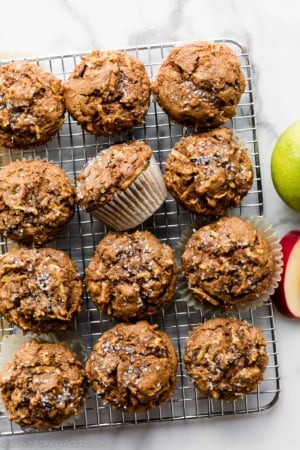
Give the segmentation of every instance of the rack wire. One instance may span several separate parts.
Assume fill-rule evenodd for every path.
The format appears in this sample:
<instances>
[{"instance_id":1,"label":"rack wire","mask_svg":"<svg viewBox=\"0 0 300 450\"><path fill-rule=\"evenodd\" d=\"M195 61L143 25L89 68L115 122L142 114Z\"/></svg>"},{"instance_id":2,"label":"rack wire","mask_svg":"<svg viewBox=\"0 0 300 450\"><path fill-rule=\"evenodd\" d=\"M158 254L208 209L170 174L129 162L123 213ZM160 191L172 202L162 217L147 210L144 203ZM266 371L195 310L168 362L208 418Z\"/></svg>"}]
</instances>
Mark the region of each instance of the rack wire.
<instances>
[{"instance_id":1,"label":"rack wire","mask_svg":"<svg viewBox=\"0 0 300 450\"><path fill-rule=\"evenodd\" d=\"M91 428L154 422L172 421L222 416L248 414L265 410L273 406L278 399L280 390L276 334L272 302L268 301L258 308L237 316L262 329L267 343L269 361L264 380L254 392L241 399L230 402L218 401L199 394L185 370L182 360L184 342L193 326L207 319L204 313L187 306L177 293L174 301L154 316L151 321L158 324L171 338L179 357L178 380L173 398L167 403L144 413L132 413L118 412L103 404L94 392L90 389L83 411L73 420L62 426L57 430ZM64 169L72 182L87 160L95 156L98 151L114 143L130 139L140 139L146 141L151 147L157 162L163 173L166 158L171 149L187 130L170 122L167 116L152 98L150 106L143 124L126 133L108 138L98 137L85 133L66 112L64 125L54 138L47 144L30 151L12 150L0 150L0 166L3 167L11 161L22 159L40 158L52 161ZM247 83L235 116L226 126L232 128L247 143L254 170L254 179L252 188L239 207L231 211L231 215L248 216L263 215L263 202L254 100L254 91L250 58L248 50L237 42L230 39L218 39L214 41L224 43L233 49L239 58ZM51 242L51 246L67 252L77 266L83 281L85 269L93 255L98 242L109 230L106 226L77 208L74 219L55 241ZM177 204L170 194L164 203L156 213L139 227L152 231L160 241L175 247L184 228L194 221L194 216ZM101 334L115 324L114 320L97 310L84 289L83 308L81 313L74 323L74 329L84 342L88 354ZM121 49L143 61L150 79L154 79L163 60L177 43L156 44ZM65 81L84 54L69 54L25 59L36 63ZM0 436L5 436L36 432L32 430L24 430L9 420L3 410L0 414ZM19 333L19 329L0 318L1 328L0 336ZM0 237L0 250L2 254L10 250L15 244Z\"/></svg>"}]
</instances>

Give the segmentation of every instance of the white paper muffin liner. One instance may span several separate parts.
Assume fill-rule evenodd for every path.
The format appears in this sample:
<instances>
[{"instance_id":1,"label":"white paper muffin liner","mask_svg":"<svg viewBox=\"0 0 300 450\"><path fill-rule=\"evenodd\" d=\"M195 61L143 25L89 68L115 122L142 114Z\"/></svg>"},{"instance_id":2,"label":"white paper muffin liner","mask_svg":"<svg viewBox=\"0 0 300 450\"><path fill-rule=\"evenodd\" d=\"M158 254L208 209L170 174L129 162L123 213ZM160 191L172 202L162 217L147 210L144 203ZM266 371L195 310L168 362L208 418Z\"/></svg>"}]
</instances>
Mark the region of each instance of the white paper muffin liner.
<instances>
[{"instance_id":1,"label":"white paper muffin liner","mask_svg":"<svg viewBox=\"0 0 300 450\"><path fill-rule=\"evenodd\" d=\"M130 229L139 225L151 216L163 203L167 196L167 192L163 176L158 165L155 160L152 154L148 167L137 177L135 181L122 192L115 194L114 198L106 204L92 211L91 214L99 220L114 229L118 231Z\"/></svg>"},{"instance_id":2,"label":"white paper muffin liner","mask_svg":"<svg viewBox=\"0 0 300 450\"><path fill-rule=\"evenodd\" d=\"M182 298L187 302L188 306L200 310L204 313L215 314L226 316L236 315L240 312L244 312L250 309L254 309L260 306L272 296L279 284L283 267L283 257L281 245L277 236L270 223L264 217L255 216L246 218L244 216L242 219L247 221L253 225L257 230L261 232L264 237L267 241L274 256L275 266L273 277L268 288L255 299L243 305L237 305L230 308L221 305L215 306L208 304L201 304L195 299L191 290L189 289L187 280L182 271L181 256L184 251L187 241L194 232L201 227L209 223L209 219L198 219L196 223L187 226L183 232L179 241L175 249L175 259L179 269L178 280L178 290Z\"/></svg>"}]
</instances>

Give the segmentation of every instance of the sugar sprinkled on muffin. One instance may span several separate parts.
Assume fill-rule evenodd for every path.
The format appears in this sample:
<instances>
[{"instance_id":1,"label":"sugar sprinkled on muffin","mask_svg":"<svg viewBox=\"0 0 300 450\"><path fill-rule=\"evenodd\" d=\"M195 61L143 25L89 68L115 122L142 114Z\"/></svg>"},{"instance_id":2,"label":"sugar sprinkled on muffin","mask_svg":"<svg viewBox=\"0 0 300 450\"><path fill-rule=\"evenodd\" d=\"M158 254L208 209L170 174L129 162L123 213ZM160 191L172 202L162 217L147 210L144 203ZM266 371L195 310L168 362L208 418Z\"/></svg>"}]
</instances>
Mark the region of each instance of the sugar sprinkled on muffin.
<instances>
[{"instance_id":1,"label":"sugar sprinkled on muffin","mask_svg":"<svg viewBox=\"0 0 300 450\"><path fill-rule=\"evenodd\" d=\"M195 326L186 341L183 359L188 373L201 393L218 400L235 400L254 391L262 381L268 362L267 344L260 328L251 326L247 322L234 318L213 318Z\"/></svg>"},{"instance_id":2,"label":"sugar sprinkled on muffin","mask_svg":"<svg viewBox=\"0 0 300 450\"><path fill-rule=\"evenodd\" d=\"M82 300L82 283L76 266L65 252L51 248L28 249L23 247L6 253L0 257L0 313L7 321L16 325L26 332L42 333L66 329L72 322L73 318L80 312Z\"/></svg>"},{"instance_id":3,"label":"sugar sprinkled on muffin","mask_svg":"<svg viewBox=\"0 0 300 450\"><path fill-rule=\"evenodd\" d=\"M184 137L178 141L166 159L165 178L167 188L173 197L181 204L189 210L197 214L220 216L224 215L229 209L240 205L242 199L250 190L253 180L253 172L251 160L246 148L235 139L232 130L225 128L218 128L211 131Z\"/></svg>"},{"instance_id":4,"label":"sugar sprinkled on muffin","mask_svg":"<svg viewBox=\"0 0 300 450\"><path fill-rule=\"evenodd\" d=\"M183 125L204 130L222 125L235 115L236 109L246 85L246 81L236 54L230 47L224 44L209 42L195 42L176 47L170 52L163 62L151 87L156 100L162 108L169 116L171 120Z\"/></svg>"},{"instance_id":5,"label":"sugar sprinkled on muffin","mask_svg":"<svg viewBox=\"0 0 300 450\"><path fill-rule=\"evenodd\" d=\"M108 404L114 408L122 411L135 412L145 411L167 402L172 396L176 387L177 357L172 342L166 333L157 329L157 325L151 325L145 321L139 321L133 324L120 323L103 333L95 345L87 362L86 369L88 377L93 388L101 398L103 402Z\"/></svg>"},{"instance_id":6,"label":"sugar sprinkled on muffin","mask_svg":"<svg viewBox=\"0 0 300 450\"><path fill-rule=\"evenodd\" d=\"M21 345L14 355L11 361L5 364L0 374L0 393L10 420L15 422L23 428L32 428L42 430L58 427L67 419L77 414L84 403L87 389L87 380L83 366L77 359L75 353L61 343L40 343L34 341Z\"/></svg>"},{"instance_id":7,"label":"sugar sprinkled on muffin","mask_svg":"<svg viewBox=\"0 0 300 450\"><path fill-rule=\"evenodd\" d=\"M64 93L66 108L73 117L87 132L97 135L108 135L119 134L132 128L143 121L149 106L150 96L150 82L144 64L139 60L125 52L110 50L95 50L82 58L81 62L77 65L68 79L64 84Z\"/></svg>"},{"instance_id":8,"label":"sugar sprinkled on muffin","mask_svg":"<svg viewBox=\"0 0 300 450\"><path fill-rule=\"evenodd\" d=\"M95 305L102 311L124 321L143 318L153 315L172 300L175 294L177 275L177 269L171 247L166 244L160 243L153 234L146 230L142 231L138 230L132 233L124 232L109 232L99 243L95 253L86 270L86 281L87 289Z\"/></svg>"},{"instance_id":9,"label":"sugar sprinkled on muffin","mask_svg":"<svg viewBox=\"0 0 300 450\"><path fill-rule=\"evenodd\" d=\"M195 303L226 312L247 308L260 304L268 297L269 290L274 284L280 268L281 259L277 255L269 241L264 237L263 233L248 221L239 217L223 217L207 225L201 227L192 234L185 245L181 258L182 264L182 271L187 282L189 291Z\"/></svg>"},{"instance_id":10,"label":"sugar sprinkled on muffin","mask_svg":"<svg viewBox=\"0 0 300 450\"><path fill-rule=\"evenodd\" d=\"M49 72L31 62L11 62L0 67L0 145L7 148L19 148L26 149L41 145L50 140L60 128L64 122L65 107L63 93L62 81Z\"/></svg>"},{"instance_id":11,"label":"sugar sprinkled on muffin","mask_svg":"<svg viewBox=\"0 0 300 450\"><path fill-rule=\"evenodd\" d=\"M0 171L0 233L18 243L27 246L40 246L55 239L71 220L75 211L75 193L67 174L58 166L53 163L38 159L32 160L13 161Z\"/></svg>"}]
</instances>

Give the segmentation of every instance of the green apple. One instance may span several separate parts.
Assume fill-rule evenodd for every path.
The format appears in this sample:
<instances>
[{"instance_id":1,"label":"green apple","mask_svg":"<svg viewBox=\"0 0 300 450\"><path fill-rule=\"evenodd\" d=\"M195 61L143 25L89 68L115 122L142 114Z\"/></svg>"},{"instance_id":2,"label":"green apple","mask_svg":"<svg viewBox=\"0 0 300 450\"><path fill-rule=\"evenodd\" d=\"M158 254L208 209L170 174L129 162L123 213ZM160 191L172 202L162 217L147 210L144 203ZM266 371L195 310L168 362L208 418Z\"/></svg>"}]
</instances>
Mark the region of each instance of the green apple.
<instances>
[{"instance_id":1,"label":"green apple","mask_svg":"<svg viewBox=\"0 0 300 450\"><path fill-rule=\"evenodd\" d=\"M300 213L300 120L298 120L290 125L279 137L273 149L271 160L271 175L274 186L281 199L291 208Z\"/></svg>"}]
</instances>

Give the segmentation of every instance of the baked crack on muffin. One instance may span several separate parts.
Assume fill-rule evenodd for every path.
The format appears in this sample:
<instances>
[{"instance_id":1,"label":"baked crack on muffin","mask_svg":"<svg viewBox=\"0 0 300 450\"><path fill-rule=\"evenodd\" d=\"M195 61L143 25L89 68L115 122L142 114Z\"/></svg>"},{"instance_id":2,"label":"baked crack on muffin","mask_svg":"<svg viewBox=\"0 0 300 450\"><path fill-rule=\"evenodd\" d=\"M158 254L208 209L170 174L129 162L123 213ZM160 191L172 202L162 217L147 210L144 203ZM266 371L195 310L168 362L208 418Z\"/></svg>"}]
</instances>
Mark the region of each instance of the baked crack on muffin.
<instances>
[{"instance_id":1,"label":"baked crack on muffin","mask_svg":"<svg viewBox=\"0 0 300 450\"><path fill-rule=\"evenodd\" d=\"M107 314L124 321L145 318L154 314L171 301L175 295L177 275L177 269L171 247L166 244L160 243L156 237L148 231L137 231L132 233L124 232L109 232L99 243L95 253L86 270L86 284L92 300L96 307Z\"/></svg>"},{"instance_id":2,"label":"baked crack on muffin","mask_svg":"<svg viewBox=\"0 0 300 450\"><path fill-rule=\"evenodd\" d=\"M271 248L261 232L248 221L238 217L224 217L216 221L202 227L195 231L186 243L184 251L181 257L183 273L194 298L198 303L215 307L220 307L228 311L235 307L242 308L262 297L270 286L274 277L275 267L275 258Z\"/></svg>"},{"instance_id":3,"label":"baked crack on muffin","mask_svg":"<svg viewBox=\"0 0 300 450\"><path fill-rule=\"evenodd\" d=\"M87 132L97 135L108 135L119 134L132 128L143 121L149 107L150 97L150 82L144 64L126 52L110 50L95 50L82 58L81 62L77 65L68 79L64 84L64 95L66 107L71 115Z\"/></svg>"},{"instance_id":4,"label":"baked crack on muffin","mask_svg":"<svg viewBox=\"0 0 300 450\"><path fill-rule=\"evenodd\" d=\"M102 399L103 403L107 403L116 409L131 412L139 412L154 408L168 401L173 395L176 384L176 375L178 362L174 346L166 333L157 329L157 325L151 325L145 321L139 321L133 324L120 323L103 333L95 345L86 364L86 372L92 386Z\"/></svg>"},{"instance_id":5,"label":"baked crack on muffin","mask_svg":"<svg viewBox=\"0 0 300 450\"><path fill-rule=\"evenodd\" d=\"M26 332L30 331L38 334L51 331L64 330L71 324L73 319L81 310L82 296L82 283L76 266L65 252L50 248L41 248L35 249L21 248L8 252L0 257L0 313L8 322L16 325Z\"/></svg>"},{"instance_id":6,"label":"baked crack on muffin","mask_svg":"<svg viewBox=\"0 0 300 450\"><path fill-rule=\"evenodd\" d=\"M250 325L245 321L234 318L213 318L195 326L186 341L183 358L187 372L200 392L215 399L231 401L249 394L254 391L263 380L269 357L266 349L267 345L261 329Z\"/></svg>"},{"instance_id":7,"label":"baked crack on muffin","mask_svg":"<svg viewBox=\"0 0 300 450\"><path fill-rule=\"evenodd\" d=\"M225 128L218 128L210 131L181 138L169 154L165 166L165 178L167 189L176 200L190 211L198 214L220 216L224 215L228 209L238 206L243 198L251 188L253 180L253 172L251 160L246 149L234 138L232 130Z\"/></svg>"},{"instance_id":8,"label":"baked crack on muffin","mask_svg":"<svg viewBox=\"0 0 300 450\"><path fill-rule=\"evenodd\" d=\"M212 42L195 42L173 48L163 62L151 87L156 100L172 121L188 127L193 127L203 130L222 125L234 116L241 96L245 89L246 81L236 54L231 48L226 45Z\"/></svg>"},{"instance_id":9,"label":"baked crack on muffin","mask_svg":"<svg viewBox=\"0 0 300 450\"><path fill-rule=\"evenodd\" d=\"M5 64L0 67L0 145L7 148L21 148L26 149L41 145L50 140L60 128L64 122L64 118L65 110L63 92L62 81L49 72L33 63L27 62L14 62Z\"/></svg>"},{"instance_id":10,"label":"baked crack on muffin","mask_svg":"<svg viewBox=\"0 0 300 450\"><path fill-rule=\"evenodd\" d=\"M87 380L84 368L77 359L75 353L61 343L40 343L33 341L21 346L16 352L10 362L6 363L0 374L0 391L9 419L24 428L31 428L42 430L58 427L67 419L77 414L84 403L87 390Z\"/></svg>"},{"instance_id":11,"label":"baked crack on muffin","mask_svg":"<svg viewBox=\"0 0 300 450\"><path fill-rule=\"evenodd\" d=\"M75 208L75 193L66 173L61 168L50 162L42 160L24 160L11 162L0 171L0 234L18 243L28 246L40 246L55 239L74 216Z\"/></svg>"}]
</instances>

